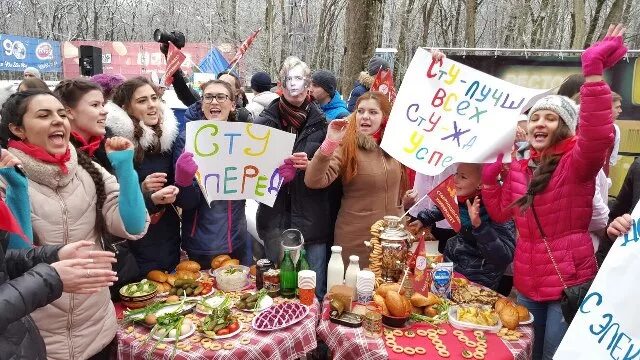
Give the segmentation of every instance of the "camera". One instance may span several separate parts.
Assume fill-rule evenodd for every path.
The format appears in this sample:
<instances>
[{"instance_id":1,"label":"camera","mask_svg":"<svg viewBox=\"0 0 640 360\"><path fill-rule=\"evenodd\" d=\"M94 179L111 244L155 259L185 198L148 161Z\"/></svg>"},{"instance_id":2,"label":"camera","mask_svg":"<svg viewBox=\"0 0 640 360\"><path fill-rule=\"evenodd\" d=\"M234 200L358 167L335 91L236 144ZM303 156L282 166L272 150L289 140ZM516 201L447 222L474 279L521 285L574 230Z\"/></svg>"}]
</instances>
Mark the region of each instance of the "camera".
<instances>
[{"instance_id":1,"label":"camera","mask_svg":"<svg viewBox=\"0 0 640 360\"><path fill-rule=\"evenodd\" d=\"M179 49L184 48L186 41L185 35L181 32L176 30L169 32L162 31L161 29L156 29L153 34L154 41L161 43L161 50L165 55L168 50L168 43L171 42Z\"/></svg>"}]
</instances>

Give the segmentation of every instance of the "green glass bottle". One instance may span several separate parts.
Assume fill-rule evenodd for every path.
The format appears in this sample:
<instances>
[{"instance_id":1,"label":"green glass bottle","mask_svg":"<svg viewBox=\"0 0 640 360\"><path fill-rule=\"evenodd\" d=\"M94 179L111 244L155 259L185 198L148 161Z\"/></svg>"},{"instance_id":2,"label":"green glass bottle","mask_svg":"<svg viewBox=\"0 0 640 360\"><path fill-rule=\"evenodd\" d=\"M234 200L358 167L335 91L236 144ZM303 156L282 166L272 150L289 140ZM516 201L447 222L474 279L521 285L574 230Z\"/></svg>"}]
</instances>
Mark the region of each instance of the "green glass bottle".
<instances>
[{"instance_id":1,"label":"green glass bottle","mask_svg":"<svg viewBox=\"0 0 640 360\"><path fill-rule=\"evenodd\" d=\"M280 268L280 293L282 297L287 298L291 298L295 297L297 286L297 274L294 263L291 258L289 250L285 250L283 259Z\"/></svg>"},{"instance_id":2,"label":"green glass bottle","mask_svg":"<svg viewBox=\"0 0 640 360\"><path fill-rule=\"evenodd\" d=\"M308 262L306 258L306 252L304 248L301 251L296 267L296 271L299 272L302 270L311 270Z\"/></svg>"}]
</instances>

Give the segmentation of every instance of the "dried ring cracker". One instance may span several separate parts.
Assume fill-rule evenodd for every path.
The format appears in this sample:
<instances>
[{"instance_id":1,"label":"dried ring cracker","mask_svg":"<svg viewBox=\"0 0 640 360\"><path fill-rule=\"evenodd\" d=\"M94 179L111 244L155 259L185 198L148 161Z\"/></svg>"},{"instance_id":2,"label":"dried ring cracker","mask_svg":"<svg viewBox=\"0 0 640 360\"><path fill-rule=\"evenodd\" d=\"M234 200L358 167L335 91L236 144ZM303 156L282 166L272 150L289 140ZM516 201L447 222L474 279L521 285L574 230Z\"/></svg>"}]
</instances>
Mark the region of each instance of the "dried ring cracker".
<instances>
[{"instance_id":1,"label":"dried ring cracker","mask_svg":"<svg viewBox=\"0 0 640 360\"><path fill-rule=\"evenodd\" d=\"M454 336L460 336L465 334L461 331L459 330L455 330L452 332Z\"/></svg>"},{"instance_id":2,"label":"dried ring cracker","mask_svg":"<svg viewBox=\"0 0 640 360\"><path fill-rule=\"evenodd\" d=\"M393 330L393 335L396 336L403 336L404 332L403 334L403 331L396 329L397 330Z\"/></svg>"},{"instance_id":3,"label":"dried ring cracker","mask_svg":"<svg viewBox=\"0 0 640 360\"><path fill-rule=\"evenodd\" d=\"M240 341L241 344L244 345L248 345L250 343L250 339L248 338L242 338Z\"/></svg>"},{"instance_id":4,"label":"dried ring cracker","mask_svg":"<svg viewBox=\"0 0 640 360\"><path fill-rule=\"evenodd\" d=\"M385 344L386 344L386 346L393 348L393 347L398 345L397 344L395 341L391 340L387 340Z\"/></svg>"},{"instance_id":5,"label":"dried ring cracker","mask_svg":"<svg viewBox=\"0 0 640 360\"><path fill-rule=\"evenodd\" d=\"M414 355L416 353L414 349L411 347L405 347L403 350L404 353L408 355Z\"/></svg>"},{"instance_id":6,"label":"dried ring cracker","mask_svg":"<svg viewBox=\"0 0 640 360\"><path fill-rule=\"evenodd\" d=\"M166 349L167 345L166 343L161 343L157 345L156 348L162 350Z\"/></svg>"},{"instance_id":7,"label":"dried ring cracker","mask_svg":"<svg viewBox=\"0 0 640 360\"><path fill-rule=\"evenodd\" d=\"M392 350L393 352L398 353L403 353L404 350L403 347L397 345L392 348Z\"/></svg>"},{"instance_id":8,"label":"dried ring cracker","mask_svg":"<svg viewBox=\"0 0 640 360\"><path fill-rule=\"evenodd\" d=\"M463 350L461 356L462 354L462 357L466 359L470 359L473 358L474 354L467 350Z\"/></svg>"},{"instance_id":9,"label":"dried ring cracker","mask_svg":"<svg viewBox=\"0 0 640 360\"><path fill-rule=\"evenodd\" d=\"M234 348L235 346L234 344L230 342L226 342L225 344L224 342L223 349L228 350L230 350Z\"/></svg>"},{"instance_id":10,"label":"dried ring cracker","mask_svg":"<svg viewBox=\"0 0 640 360\"><path fill-rule=\"evenodd\" d=\"M413 331L409 330L404 332L404 336L409 337L407 338L412 338L416 336L416 335Z\"/></svg>"},{"instance_id":11,"label":"dried ring cracker","mask_svg":"<svg viewBox=\"0 0 640 360\"><path fill-rule=\"evenodd\" d=\"M466 346L474 348L477 346L477 343L474 342L470 340L468 341L466 341L465 344Z\"/></svg>"},{"instance_id":12,"label":"dried ring cracker","mask_svg":"<svg viewBox=\"0 0 640 360\"><path fill-rule=\"evenodd\" d=\"M423 336L423 337L428 335L428 332L427 331L422 329L419 329L416 331L417 335L422 336Z\"/></svg>"},{"instance_id":13,"label":"dried ring cracker","mask_svg":"<svg viewBox=\"0 0 640 360\"><path fill-rule=\"evenodd\" d=\"M483 360L485 357L485 355L483 354L479 354L477 353L473 355L474 358L479 360Z\"/></svg>"},{"instance_id":14,"label":"dried ring cracker","mask_svg":"<svg viewBox=\"0 0 640 360\"><path fill-rule=\"evenodd\" d=\"M444 329L440 328L436 330L437 334L442 335L448 334L446 333L448 332Z\"/></svg>"},{"instance_id":15,"label":"dried ring cracker","mask_svg":"<svg viewBox=\"0 0 640 360\"><path fill-rule=\"evenodd\" d=\"M426 353L426 349L425 349L422 347L415 347L414 349L416 354L417 354L421 355Z\"/></svg>"},{"instance_id":16,"label":"dried ring cracker","mask_svg":"<svg viewBox=\"0 0 640 360\"><path fill-rule=\"evenodd\" d=\"M214 342L209 345L209 346L211 350L216 351L222 349L222 345L220 343Z\"/></svg>"},{"instance_id":17,"label":"dried ring cracker","mask_svg":"<svg viewBox=\"0 0 640 360\"><path fill-rule=\"evenodd\" d=\"M450 353L446 350L439 350L438 353L440 357L442 357L446 358L450 357Z\"/></svg>"}]
</instances>

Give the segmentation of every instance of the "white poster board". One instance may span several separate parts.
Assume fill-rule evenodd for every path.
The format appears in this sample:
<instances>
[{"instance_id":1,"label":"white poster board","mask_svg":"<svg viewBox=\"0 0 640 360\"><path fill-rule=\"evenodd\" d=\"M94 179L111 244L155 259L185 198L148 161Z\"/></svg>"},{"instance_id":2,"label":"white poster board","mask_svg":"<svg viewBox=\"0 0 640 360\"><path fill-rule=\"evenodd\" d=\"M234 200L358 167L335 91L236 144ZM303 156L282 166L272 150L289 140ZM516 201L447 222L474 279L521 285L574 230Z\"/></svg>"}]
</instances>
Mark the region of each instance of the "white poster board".
<instances>
[{"instance_id":1,"label":"white poster board","mask_svg":"<svg viewBox=\"0 0 640 360\"><path fill-rule=\"evenodd\" d=\"M420 47L416 52L406 72L392 110L381 145L386 152L405 165L423 174L436 175L452 164L462 162L484 163L494 161L499 153L506 153L505 162L509 161L519 115L526 109L534 96L544 94L545 90L524 88L504 81L449 59L440 62L432 60L431 53Z\"/></svg>"},{"instance_id":2,"label":"white poster board","mask_svg":"<svg viewBox=\"0 0 640 360\"><path fill-rule=\"evenodd\" d=\"M619 237L612 246L589 291L556 352L554 359L566 360L587 359L640 359L640 307L637 302L640 295L640 286L638 286L638 275L640 271L640 206L636 206L631 215L633 219L632 228L629 234Z\"/></svg>"},{"instance_id":3,"label":"white poster board","mask_svg":"<svg viewBox=\"0 0 640 360\"><path fill-rule=\"evenodd\" d=\"M295 135L262 125L231 122L199 120L186 123L186 139L185 150L194 154L194 160L198 166L196 177L209 203L214 200L228 200L253 199L272 207L282 183L278 168L292 152Z\"/></svg>"}]
</instances>

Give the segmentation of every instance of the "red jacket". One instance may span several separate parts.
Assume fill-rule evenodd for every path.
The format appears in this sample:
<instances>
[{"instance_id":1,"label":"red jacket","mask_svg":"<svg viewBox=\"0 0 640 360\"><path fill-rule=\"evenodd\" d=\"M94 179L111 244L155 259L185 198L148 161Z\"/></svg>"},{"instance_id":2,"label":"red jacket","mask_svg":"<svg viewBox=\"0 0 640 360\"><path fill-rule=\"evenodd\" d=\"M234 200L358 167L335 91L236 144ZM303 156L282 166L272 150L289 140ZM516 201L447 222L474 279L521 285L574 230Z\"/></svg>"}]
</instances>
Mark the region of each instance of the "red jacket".
<instances>
[{"instance_id":1,"label":"red jacket","mask_svg":"<svg viewBox=\"0 0 640 360\"><path fill-rule=\"evenodd\" d=\"M535 197L534 205L562 279L568 287L582 283L595 277L597 269L592 242L588 232L588 227L591 217L596 175L601 168L613 139L611 90L605 82L585 83L581 89L581 102L579 120L579 135L573 148L563 155L546 189ZM533 173L526 160L512 162L502 185L485 184L482 194L485 205L491 217L499 222L514 217L519 232L514 259L514 284L518 291L527 297L536 301L558 301L561 297L563 285L549 255L541 236L530 208L523 213L510 205L526 193L528 183Z\"/></svg>"}]
</instances>

